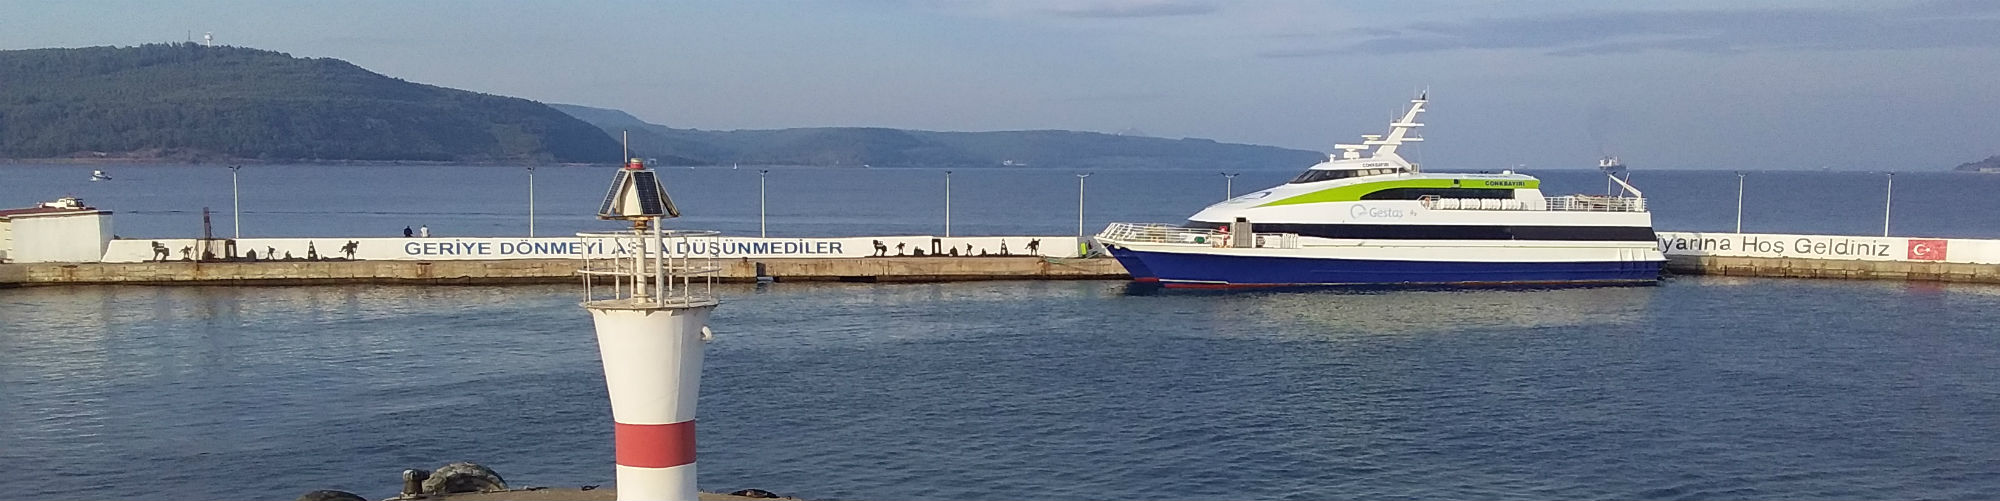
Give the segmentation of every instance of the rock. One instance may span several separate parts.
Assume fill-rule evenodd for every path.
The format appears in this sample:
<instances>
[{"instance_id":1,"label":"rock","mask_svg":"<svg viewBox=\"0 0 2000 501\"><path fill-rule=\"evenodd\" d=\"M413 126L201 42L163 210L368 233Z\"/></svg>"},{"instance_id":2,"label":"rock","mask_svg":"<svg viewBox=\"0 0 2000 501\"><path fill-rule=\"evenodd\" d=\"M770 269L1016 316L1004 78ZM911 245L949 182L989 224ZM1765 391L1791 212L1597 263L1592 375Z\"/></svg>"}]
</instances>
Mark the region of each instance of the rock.
<instances>
[{"instance_id":1,"label":"rock","mask_svg":"<svg viewBox=\"0 0 2000 501\"><path fill-rule=\"evenodd\" d=\"M766 490L751 488L753 489L744 489L728 493L732 496L751 498L770 499L778 499L783 497Z\"/></svg>"},{"instance_id":2,"label":"rock","mask_svg":"<svg viewBox=\"0 0 2000 501\"><path fill-rule=\"evenodd\" d=\"M295 501L367 501L366 499L349 492L334 490L317 490L309 492L298 497Z\"/></svg>"},{"instance_id":3,"label":"rock","mask_svg":"<svg viewBox=\"0 0 2000 501\"><path fill-rule=\"evenodd\" d=\"M434 495L471 492L492 492L509 490L502 477L490 469L474 463L459 462L449 464L432 472L422 483L422 493L426 495Z\"/></svg>"}]
</instances>

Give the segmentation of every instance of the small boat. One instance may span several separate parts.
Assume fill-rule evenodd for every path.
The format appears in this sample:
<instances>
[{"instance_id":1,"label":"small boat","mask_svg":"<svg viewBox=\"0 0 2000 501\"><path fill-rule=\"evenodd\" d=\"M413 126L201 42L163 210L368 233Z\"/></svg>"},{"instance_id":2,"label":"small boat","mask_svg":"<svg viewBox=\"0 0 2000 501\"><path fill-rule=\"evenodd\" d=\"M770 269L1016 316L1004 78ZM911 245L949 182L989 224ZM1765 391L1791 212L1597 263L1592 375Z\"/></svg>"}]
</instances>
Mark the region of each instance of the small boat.
<instances>
[{"instance_id":1,"label":"small boat","mask_svg":"<svg viewBox=\"0 0 2000 501\"><path fill-rule=\"evenodd\" d=\"M1195 214L1183 225L1113 223L1095 238L1139 282L1175 288L1213 288L1387 284L1650 284L1658 282L1664 257L1657 246L1645 198L1617 175L1608 179L1623 188L1620 196L1543 196L1538 178L1508 170L1498 174L1428 173L1397 154L1398 146L1423 139L1412 135L1427 99L1419 97L1386 135L1363 135L1363 143L1336 145L1339 151L1288 183L1216 203Z\"/></svg>"},{"instance_id":2,"label":"small boat","mask_svg":"<svg viewBox=\"0 0 2000 501\"><path fill-rule=\"evenodd\" d=\"M110 180L113 179L104 172L105 171L100 170L94 170L90 179L92 181L103 181Z\"/></svg>"},{"instance_id":3,"label":"small boat","mask_svg":"<svg viewBox=\"0 0 2000 501\"><path fill-rule=\"evenodd\" d=\"M88 210L93 208L84 204L79 198L72 196L65 196L52 201L39 203L38 208L53 209L78 210Z\"/></svg>"},{"instance_id":4,"label":"small boat","mask_svg":"<svg viewBox=\"0 0 2000 501\"><path fill-rule=\"evenodd\" d=\"M1600 159L1599 166L1600 171L1604 173L1613 175L1625 173L1628 168L1615 156L1606 156Z\"/></svg>"}]
</instances>

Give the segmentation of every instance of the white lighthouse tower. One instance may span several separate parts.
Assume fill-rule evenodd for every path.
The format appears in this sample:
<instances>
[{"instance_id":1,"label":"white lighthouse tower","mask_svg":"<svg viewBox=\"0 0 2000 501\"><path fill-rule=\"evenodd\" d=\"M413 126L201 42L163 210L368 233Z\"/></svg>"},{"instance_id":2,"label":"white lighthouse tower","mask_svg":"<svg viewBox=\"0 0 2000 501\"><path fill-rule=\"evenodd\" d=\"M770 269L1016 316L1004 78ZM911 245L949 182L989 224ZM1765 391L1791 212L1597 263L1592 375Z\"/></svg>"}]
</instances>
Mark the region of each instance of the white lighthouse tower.
<instances>
[{"instance_id":1,"label":"white lighthouse tower","mask_svg":"<svg viewBox=\"0 0 2000 501\"><path fill-rule=\"evenodd\" d=\"M582 304L594 320L614 422L617 491L620 500L697 501L695 420L707 320L719 302L712 291L717 266L708 250L716 232L664 230L662 220L680 216L655 172L646 169L639 159L632 159L617 175L599 210L598 218L631 221L630 230L579 234L586 301Z\"/></svg>"}]
</instances>

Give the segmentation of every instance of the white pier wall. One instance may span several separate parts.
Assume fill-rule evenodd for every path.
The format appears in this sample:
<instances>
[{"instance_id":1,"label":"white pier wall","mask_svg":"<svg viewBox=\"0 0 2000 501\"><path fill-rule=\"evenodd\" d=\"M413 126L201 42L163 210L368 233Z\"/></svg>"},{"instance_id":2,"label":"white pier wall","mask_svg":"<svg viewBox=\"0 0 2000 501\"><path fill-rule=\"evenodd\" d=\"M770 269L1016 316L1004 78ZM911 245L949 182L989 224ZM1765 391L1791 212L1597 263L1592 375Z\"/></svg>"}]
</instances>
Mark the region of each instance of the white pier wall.
<instances>
[{"instance_id":1,"label":"white pier wall","mask_svg":"<svg viewBox=\"0 0 2000 501\"><path fill-rule=\"evenodd\" d=\"M1928 262L1986 264L2000 264L2000 240L1976 239L1854 236L1709 232L1662 232L1656 232L1661 251L1668 256L1695 256L1780 258L1901 262Z\"/></svg>"},{"instance_id":2,"label":"white pier wall","mask_svg":"<svg viewBox=\"0 0 2000 501\"><path fill-rule=\"evenodd\" d=\"M12 248L5 252L5 257L16 263L71 262L97 262L106 253L113 234L111 213L100 211L14 215L9 223Z\"/></svg>"},{"instance_id":3,"label":"white pier wall","mask_svg":"<svg viewBox=\"0 0 2000 501\"><path fill-rule=\"evenodd\" d=\"M957 257L1006 256L1078 257L1078 238L1071 236L1022 236L938 237L921 235L829 238L795 238L717 237L709 249L691 249L689 253L698 257L712 255L719 258L845 258L926 256ZM235 241L239 258L254 250L259 261L278 260L321 260L334 259L423 261L573 258L581 252L579 239L572 237L515 238L480 238L248 238ZM196 239L129 239L111 241L101 254L104 262L120 263L188 260L200 257ZM212 244L218 257L223 257L220 240ZM164 260L156 250L155 243L167 250ZM75 261L97 261L96 255Z\"/></svg>"}]
</instances>

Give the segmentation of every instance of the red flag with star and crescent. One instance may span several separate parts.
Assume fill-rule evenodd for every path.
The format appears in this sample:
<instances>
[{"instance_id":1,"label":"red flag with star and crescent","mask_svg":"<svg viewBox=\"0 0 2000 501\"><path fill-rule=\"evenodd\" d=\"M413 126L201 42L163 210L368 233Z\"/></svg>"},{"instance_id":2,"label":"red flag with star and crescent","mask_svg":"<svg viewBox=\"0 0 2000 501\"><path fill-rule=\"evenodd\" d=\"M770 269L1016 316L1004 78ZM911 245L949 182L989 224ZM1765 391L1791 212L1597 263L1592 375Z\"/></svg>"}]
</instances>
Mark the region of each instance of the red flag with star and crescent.
<instances>
[{"instance_id":1,"label":"red flag with star and crescent","mask_svg":"<svg viewBox=\"0 0 2000 501\"><path fill-rule=\"evenodd\" d=\"M1908 239L1908 259L1913 260L1943 261L1946 257L1947 249L1947 240L1941 239Z\"/></svg>"}]
</instances>

